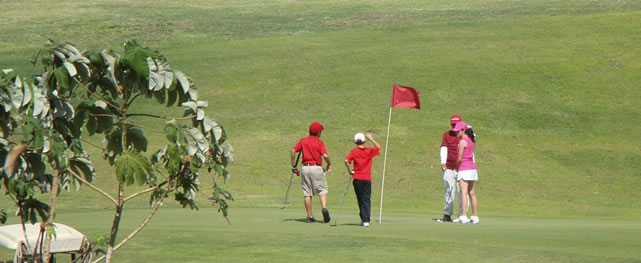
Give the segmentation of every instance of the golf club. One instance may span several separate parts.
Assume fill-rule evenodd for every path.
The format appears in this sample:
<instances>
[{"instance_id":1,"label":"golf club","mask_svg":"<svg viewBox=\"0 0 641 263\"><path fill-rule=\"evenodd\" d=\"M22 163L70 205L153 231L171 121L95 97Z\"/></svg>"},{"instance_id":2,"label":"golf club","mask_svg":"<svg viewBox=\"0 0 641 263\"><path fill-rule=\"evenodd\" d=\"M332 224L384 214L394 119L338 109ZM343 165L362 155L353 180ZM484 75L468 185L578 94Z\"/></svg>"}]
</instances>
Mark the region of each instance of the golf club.
<instances>
[{"instance_id":1,"label":"golf club","mask_svg":"<svg viewBox=\"0 0 641 263\"><path fill-rule=\"evenodd\" d=\"M343 196L342 197L339 211L341 211L343 208L344 203L346 195L351 184L352 184L353 176L354 175L350 175L349 178L349 180L344 192ZM337 211L337 215L334 218L334 224L330 226L337 226L338 213Z\"/></svg>"},{"instance_id":2,"label":"golf club","mask_svg":"<svg viewBox=\"0 0 641 263\"><path fill-rule=\"evenodd\" d=\"M282 206L281 204L281 209L283 209L287 206L288 200L288 194L289 194L293 179L295 173L296 172L292 171L289 182L286 192L284 200ZM294 167L297 167L298 162L299 162L302 151L302 150L298 152L298 153Z\"/></svg>"}]
</instances>

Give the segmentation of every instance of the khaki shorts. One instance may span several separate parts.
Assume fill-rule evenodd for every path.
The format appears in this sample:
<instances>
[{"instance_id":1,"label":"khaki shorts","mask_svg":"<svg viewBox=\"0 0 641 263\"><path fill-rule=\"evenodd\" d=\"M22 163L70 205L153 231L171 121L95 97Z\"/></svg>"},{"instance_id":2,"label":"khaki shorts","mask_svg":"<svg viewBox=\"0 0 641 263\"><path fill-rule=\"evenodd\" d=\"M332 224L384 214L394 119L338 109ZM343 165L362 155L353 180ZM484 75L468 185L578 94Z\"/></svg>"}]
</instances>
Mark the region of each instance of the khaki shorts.
<instances>
[{"instance_id":1,"label":"khaki shorts","mask_svg":"<svg viewBox=\"0 0 641 263\"><path fill-rule=\"evenodd\" d=\"M321 166L302 166L302 188L304 196L318 196L322 194L327 194L328 190L327 186L327 182L324 170Z\"/></svg>"}]
</instances>

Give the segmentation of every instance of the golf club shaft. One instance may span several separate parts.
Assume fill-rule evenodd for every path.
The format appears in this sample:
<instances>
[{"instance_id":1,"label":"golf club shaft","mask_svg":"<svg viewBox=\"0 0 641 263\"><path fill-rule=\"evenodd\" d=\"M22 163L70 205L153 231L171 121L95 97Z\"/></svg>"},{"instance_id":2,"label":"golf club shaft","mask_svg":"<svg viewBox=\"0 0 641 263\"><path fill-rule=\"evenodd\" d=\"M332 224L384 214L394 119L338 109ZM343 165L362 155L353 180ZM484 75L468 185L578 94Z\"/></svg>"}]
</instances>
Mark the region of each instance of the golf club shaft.
<instances>
[{"instance_id":1,"label":"golf club shaft","mask_svg":"<svg viewBox=\"0 0 641 263\"><path fill-rule=\"evenodd\" d=\"M350 175L348 183L344 191L341 202L339 212L342 211L343 207L347 192L348 192L349 187L352 183L353 177ZM338 212L336 216L335 215L335 220L334 225L337 226Z\"/></svg>"},{"instance_id":2,"label":"golf club shaft","mask_svg":"<svg viewBox=\"0 0 641 263\"><path fill-rule=\"evenodd\" d=\"M294 172L292 171L289 182L286 192L285 196L281 209L285 208L287 206L288 198L288 194L289 194L293 179L294 175ZM300 158L302 151L303 150L299 151L297 156L296 161L294 165L296 167L300 159Z\"/></svg>"},{"instance_id":3,"label":"golf club shaft","mask_svg":"<svg viewBox=\"0 0 641 263\"><path fill-rule=\"evenodd\" d=\"M281 207L281 209L285 208L287 204L288 200L288 194L290 190L293 179L294 173L292 173L290 177L289 183L287 189L283 203Z\"/></svg>"}]
</instances>

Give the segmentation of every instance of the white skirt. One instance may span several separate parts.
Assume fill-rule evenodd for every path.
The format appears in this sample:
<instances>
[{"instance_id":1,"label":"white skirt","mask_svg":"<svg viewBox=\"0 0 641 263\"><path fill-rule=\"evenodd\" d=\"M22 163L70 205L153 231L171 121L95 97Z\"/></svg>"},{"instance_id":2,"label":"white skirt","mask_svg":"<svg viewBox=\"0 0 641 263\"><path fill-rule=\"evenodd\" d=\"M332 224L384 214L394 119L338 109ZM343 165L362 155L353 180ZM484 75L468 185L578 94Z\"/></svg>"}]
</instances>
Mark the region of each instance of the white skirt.
<instances>
[{"instance_id":1,"label":"white skirt","mask_svg":"<svg viewBox=\"0 0 641 263\"><path fill-rule=\"evenodd\" d=\"M478 181L478 177L477 170L475 169L473 170L468 170L458 171L457 177L457 181L461 180L470 181Z\"/></svg>"}]
</instances>

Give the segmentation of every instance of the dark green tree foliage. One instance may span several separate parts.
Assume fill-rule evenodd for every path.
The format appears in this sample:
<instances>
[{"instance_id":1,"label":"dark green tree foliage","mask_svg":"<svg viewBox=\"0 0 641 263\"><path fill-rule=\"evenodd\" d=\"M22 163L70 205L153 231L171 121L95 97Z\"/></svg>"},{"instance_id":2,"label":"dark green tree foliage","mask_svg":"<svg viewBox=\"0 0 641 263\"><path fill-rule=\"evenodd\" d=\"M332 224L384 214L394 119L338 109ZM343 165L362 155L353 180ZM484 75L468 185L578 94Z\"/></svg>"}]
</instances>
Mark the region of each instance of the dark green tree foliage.
<instances>
[{"instance_id":1,"label":"dark green tree foliage","mask_svg":"<svg viewBox=\"0 0 641 263\"><path fill-rule=\"evenodd\" d=\"M54 44L50 42L33 56L32 63L45 70L41 75L28 79L21 78L10 69L0 71L0 161L3 165L2 190L14 199L23 222L47 221L51 212L48 204L37 199L36 191L46 193L54 189L69 190L72 186L77 189L83 183L90 184L96 174L92 162L105 160L113 167L114 177L118 182L118 197L110 197L105 191L100 192L114 203L117 214L108 243L108 255L116 249L114 243L123 206L128 199L151 191L150 203L155 210L170 193L184 207L197 208L194 199L200 189L199 176L203 168L226 179L230 176L227 167L232 159L232 148L227 142L223 127L206 115L207 101L198 101L198 93L192 80L180 71L173 70L162 53L140 45L135 41L127 41L122 55L110 50L81 52L69 43ZM175 118L144 112L133 112L132 107L140 97L154 98L160 105L185 107L184 116ZM153 118L165 120L166 145L149 154L147 135L149 128L134 121L141 118ZM228 201L233 199L229 192L221 188L215 181L209 198L227 218ZM84 149L88 142L83 137L97 134L104 136L103 158L90 157ZM145 186L146 190L124 197L126 187L132 185ZM100 188L90 185L98 192ZM7 219L2 213L0 219Z\"/></svg>"}]
</instances>

